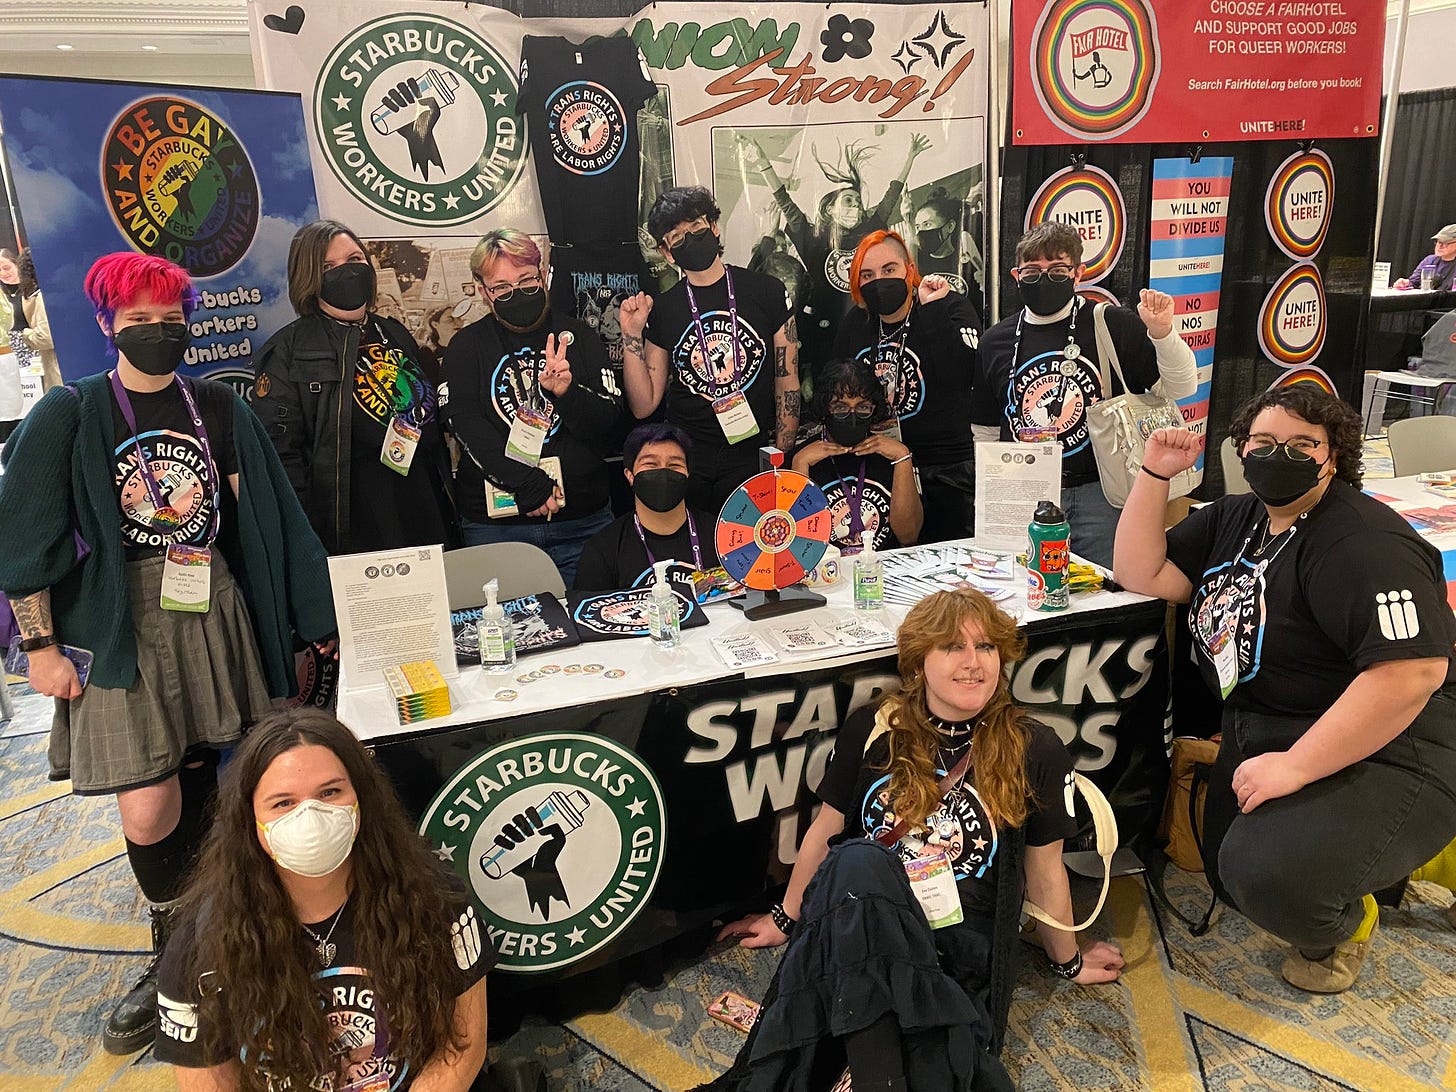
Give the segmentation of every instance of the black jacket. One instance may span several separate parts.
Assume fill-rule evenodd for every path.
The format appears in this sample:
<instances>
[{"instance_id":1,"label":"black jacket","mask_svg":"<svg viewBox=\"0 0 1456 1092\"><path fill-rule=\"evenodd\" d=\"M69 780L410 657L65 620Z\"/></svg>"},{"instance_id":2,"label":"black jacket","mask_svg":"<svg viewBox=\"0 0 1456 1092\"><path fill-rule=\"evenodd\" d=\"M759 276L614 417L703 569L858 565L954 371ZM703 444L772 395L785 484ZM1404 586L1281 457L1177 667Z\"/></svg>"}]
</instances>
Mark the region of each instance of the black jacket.
<instances>
[{"instance_id":1,"label":"black jacket","mask_svg":"<svg viewBox=\"0 0 1456 1092\"><path fill-rule=\"evenodd\" d=\"M311 523L330 555L350 552L350 473L353 376L359 349L360 327L316 313L302 316L274 334L254 358L255 384L251 403L268 434ZM420 448L437 452L433 465L427 466L432 486L448 498L453 498L453 483L447 447L442 443ZM372 313L367 316L394 340L408 347L417 344L406 328L396 320ZM423 354L415 352L414 359L428 366Z\"/></svg>"}]
</instances>

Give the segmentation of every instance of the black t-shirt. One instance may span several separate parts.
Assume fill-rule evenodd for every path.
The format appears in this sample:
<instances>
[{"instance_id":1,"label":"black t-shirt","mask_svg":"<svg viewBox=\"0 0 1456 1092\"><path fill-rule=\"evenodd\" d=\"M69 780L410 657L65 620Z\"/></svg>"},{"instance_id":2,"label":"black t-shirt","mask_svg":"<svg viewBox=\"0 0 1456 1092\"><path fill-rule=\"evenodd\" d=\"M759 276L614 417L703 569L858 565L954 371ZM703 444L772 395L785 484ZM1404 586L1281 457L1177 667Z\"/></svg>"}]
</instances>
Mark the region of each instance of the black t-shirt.
<instances>
[{"instance_id":1,"label":"black t-shirt","mask_svg":"<svg viewBox=\"0 0 1456 1092\"><path fill-rule=\"evenodd\" d=\"M351 898L335 923L331 919L308 926L335 948L328 966L312 973L334 1039L333 1048L349 1057L343 1086L328 1084L323 1087L406 1092L418 1074L387 1054L389 1043L387 1029L381 1035L371 970L358 964L353 927L354 905ZM199 975L188 972L197 933L197 920L183 920L166 945L158 970L158 1032L153 1053L160 1062L186 1068L203 1068L225 1063L237 1055L237 1050L221 1057L209 1057L205 1046L208 1031L200 1009ZM458 997L486 975L497 961L479 903L460 889L451 934L459 978L446 986L450 995ZM288 1085L269 1081L270 1092L284 1092ZM310 949L316 941L308 937Z\"/></svg>"},{"instance_id":2,"label":"black t-shirt","mask_svg":"<svg viewBox=\"0 0 1456 1092\"><path fill-rule=\"evenodd\" d=\"M788 319L784 287L777 279L734 266L729 268L736 296L738 360L735 384L734 332L728 305L726 277L709 286L693 287L712 364L706 365L687 295L687 281L681 280L655 301L645 333L647 339L668 352L670 373L666 395L668 421L684 429L695 444L695 461L704 467L729 446L713 411L712 402L741 388L758 425L758 434L733 446L753 450L775 442L774 365L774 337Z\"/></svg>"},{"instance_id":3,"label":"black t-shirt","mask_svg":"<svg viewBox=\"0 0 1456 1092\"><path fill-rule=\"evenodd\" d=\"M1194 512L1167 533L1167 557L1193 584L1189 623L1200 668L1213 693L1220 692L1212 651L1237 641L1240 677L1228 700L1234 707L1268 714L1317 717L1330 708L1359 672L1381 661L1452 656L1456 621L1448 604L1441 556L1387 506L1337 479L1320 502L1288 532L1266 540L1267 518L1262 504L1252 495L1227 496ZM1456 680L1456 668L1451 668L1446 681Z\"/></svg>"},{"instance_id":4,"label":"black t-shirt","mask_svg":"<svg viewBox=\"0 0 1456 1092\"><path fill-rule=\"evenodd\" d=\"M533 467L505 455L507 439L519 408L529 401L541 405L551 421L540 459L559 458L566 504L558 519L567 520L588 516L608 505L608 471L605 463L612 427L618 417L620 401L604 384L611 371L599 337L584 324L554 309L536 332L514 334L489 315L459 331L447 347L444 364L447 383L445 409L452 431L467 449L458 469L457 501L462 517L475 522L506 524L537 522L545 517L512 516L490 520L485 491L486 478L515 495L522 514L534 510L551 494L550 480L539 466ZM553 397L538 387L547 336L569 329L575 337L566 353L573 380L563 396Z\"/></svg>"},{"instance_id":5,"label":"black t-shirt","mask_svg":"<svg viewBox=\"0 0 1456 1092\"><path fill-rule=\"evenodd\" d=\"M691 533L687 519L673 535L661 536L643 528L640 537L632 514L621 517L588 540L582 551L573 585L576 591L614 591L638 586L652 577L651 562L674 558L686 566L705 570L719 567L715 544L715 519L702 512L689 512L697 531L700 565L695 562Z\"/></svg>"},{"instance_id":6,"label":"black t-shirt","mask_svg":"<svg viewBox=\"0 0 1456 1092\"><path fill-rule=\"evenodd\" d=\"M412 340L403 343L391 336L388 327L371 319L362 326L353 379L353 408L351 413L350 518L350 550L364 551L449 542L448 528L452 518L440 488L431 479L429 467L439 464L444 440L438 417L438 391L419 361L419 348ZM422 433L407 477L382 464L381 452L390 421L397 415Z\"/></svg>"},{"instance_id":7,"label":"black t-shirt","mask_svg":"<svg viewBox=\"0 0 1456 1092\"><path fill-rule=\"evenodd\" d=\"M13 313L11 328L12 332L19 332L28 328L29 324L23 308L23 293L19 284L11 285L0 282L0 291L4 291Z\"/></svg>"},{"instance_id":8,"label":"black t-shirt","mask_svg":"<svg viewBox=\"0 0 1456 1092\"><path fill-rule=\"evenodd\" d=\"M894 469L889 459L877 453L861 458L851 455L826 457L809 468L809 478L824 491L832 518L831 542L842 550L860 548L865 541L872 540L876 552L900 546L890 524ZM863 528L861 537L851 534L853 502L857 497ZM861 468L864 474L862 486L860 480Z\"/></svg>"},{"instance_id":9,"label":"black t-shirt","mask_svg":"<svg viewBox=\"0 0 1456 1092\"><path fill-rule=\"evenodd\" d=\"M112 391L111 400L115 442L111 473L117 495L123 541L129 560L155 554L174 544L208 545L214 512L214 495L230 489L226 478L238 471L233 440L233 393L227 385L204 379L187 379L205 428L217 474L207 464L186 403L175 381L157 393L126 392L137 422L137 433L165 505L173 509L181 519L175 528L160 527L151 522L155 508L143 476L139 471L133 434Z\"/></svg>"},{"instance_id":10,"label":"black t-shirt","mask_svg":"<svg viewBox=\"0 0 1456 1092\"><path fill-rule=\"evenodd\" d=\"M637 111L657 90L633 40L624 36L592 38L579 46L562 37L524 37L516 112L526 117L549 236L556 245L628 242L636 237L640 162Z\"/></svg>"},{"instance_id":11,"label":"black t-shirt","mask_svg":"<svg viewBox=\"0 0 1456 1092\"><path fill-rule=\"evenodd\" d=\"M930 833L906 834L895 849L905 861L927 853L945 852L952 862L964 911L971 913L995 914L995 873L999 836L974 786L974 769L960 786L944 796L941 807L924 823ZM888 733L883 733L865 750L875 722L875 708L865 707L852 714L840 729L828 765L816 795L845 816L844 838L874 837L896 825L895 813L887 810L890 774ZM1071 808L1072 760L1064 745L1050 728L1028 717L1021 721L1028 734L1025 769L1032 793L1024 832L1028 846L1046 845L1074 835L1077 829ZM959 762L971 740L971 731L943 732L936 777L943 778Z\"/></svg>"},{"instance_id":12,"label":"black t-shirt","mask_svg":"<svg viewBox=\"0 0 1456 1092\"><path fill-rule=\"evenodd\" d=\"M1063 449L1063 485L1073 486L1099 480L1085 413L1089 405L1124 392L1111 372L1113 390L1103 393L1092 306L1084 303L1075 310L1075 337L1079 353L1076 361L1067 361L1063 353L1068 342L1069 318L1047 323L1024 322L1022 313L1013 314L986 331L979 347L985 375L984 391L978 393L974 422L1001 426L1003 440L1016 439L1020 428L1054 428ZM1137 312L1109 305L1104 314L1123 375L1135 394L1147 392L1159 379L1155 349ZM1015 350L1018 321L1022 328L1019 351Z\"/></svg>"},{"instance_id":13,"label":"black t-shirt","mask_svg":"<svg viewBox=\"0 0 1456 1092\"><path fill-rule=\"evenodd\" d=\"M914 304L905 324L885 325L882 335L880 319L857 307L842 319L835 344L835 355L873 361L882 380L894 375L895 409L900 419L902 439L920 466L937 466L973 459L974 443L970 427L974 386L979 368L980 317L966 296L953 293L927 304Z\"/></svg>"}]
</instances>

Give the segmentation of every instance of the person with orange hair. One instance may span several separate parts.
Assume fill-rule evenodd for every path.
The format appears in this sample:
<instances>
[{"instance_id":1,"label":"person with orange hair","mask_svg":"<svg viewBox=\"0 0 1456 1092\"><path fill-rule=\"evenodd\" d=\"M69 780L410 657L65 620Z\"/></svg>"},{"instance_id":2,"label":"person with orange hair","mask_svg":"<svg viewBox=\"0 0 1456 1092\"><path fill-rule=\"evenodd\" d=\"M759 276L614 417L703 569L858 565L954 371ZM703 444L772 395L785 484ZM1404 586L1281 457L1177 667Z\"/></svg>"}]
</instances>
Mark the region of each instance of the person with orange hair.
<instances>
[{"instance_id":1,"label":"person with orange hair","mask_svg":"<svg viewBox=\"0 0 1456 1092\"><path fill-rule=\"evenodd\" d=\"M1071 808L1072 759L1054 731L1013 704L1009 668L1026 653L1017 624L977 590L935 592L912 608L898 632L901 690L851 714L840 730L818 793L823 805L803 839L782 904L723 927L750 949L788 944L762 1009L732 1070L710 1087L720 1092L827 1088L847 1064L856 1090L1011 1089L1010 1081L996 1057L1014 973L1018 914L1023 894L1059 921L1071 921L1072 903L1062 856L1062 841L1077 831ZM1037 925L1053 972L1078 984L1116 981L1124 964L1118 948L1103 941L1080 946L1074 932ZM944 893L933 928L909 876L931 867L950 870L955 889Z\"/></svg>"},{"instance_id":2,"label":"person with orange hair","mask_svg":"<svg viewBox=\"0 0 1456 1092\"><path fill-rule=\"evenodd\" d=\"M152 910L153 953L161 953L183 878L199 846L220 757L276 700L296 694L295 635L330 652L335 625L325 554L259 421L227 384L177 375L190 345L189 317L197 297L186 270L159 257L128 252L104 255L91 267L83 286L116 359L114 369L47 392L6 445L0 489L0 587L13 603L33 690L56 699L49 749L52 780L69 780L76 795L115 795L129 864ZM113 1054L130 1054L151 1044L157 1028L156 959L109 1016L102 1045Z\"/></svg>"},{"instance_id":3,"label":"person with orange hair","mask_svg":"<svg viewBox=\"0 0 1456 1092\"><path fill-rule=\"evenodd\" d=\"M840 322L833 355L871 362L885 390L892 416L883 427L908 447L919 477L925 517L919 541L928 543L970 536L974 529L974 443L969 423L974 381L979 368L980 316L965 295L953 292L947 278L936 273L922 278L901 235L883 230L868 234L858 244L850 269L850 292L856 308Z\"/></svg>"}]
</instances>

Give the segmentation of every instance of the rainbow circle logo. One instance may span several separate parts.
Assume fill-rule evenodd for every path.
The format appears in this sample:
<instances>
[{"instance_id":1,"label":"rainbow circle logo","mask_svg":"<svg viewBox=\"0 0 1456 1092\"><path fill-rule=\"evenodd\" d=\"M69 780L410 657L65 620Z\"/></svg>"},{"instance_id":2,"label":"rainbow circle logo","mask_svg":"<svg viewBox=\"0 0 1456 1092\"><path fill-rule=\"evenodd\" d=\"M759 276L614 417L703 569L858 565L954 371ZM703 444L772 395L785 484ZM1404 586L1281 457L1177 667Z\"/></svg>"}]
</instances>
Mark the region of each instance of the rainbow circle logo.
<instances>
[{"instance_id":1,"label":"rainbow circle logo","mask_svg":"<svg viewBox=\"0 0 1456 1092\"><path fill-rule=\"evenodd\" d=\"M1090 303L1094 304L1106 302L1109 306L1118 307L1122 306L1120 299L1105 287L1083 284L1078 284L1077 293Z\"/></svg>"},{"instance_id":2,"label":"rainbow circle logo","mask_svg":"<svg viewBox=\"0 0 1456 1092\"><path fill-rule=\"evenodd\" d=\"M1273 241L1286 255L1296 260L1311 258L1320 250L1328 232L1334 193L1334 173L1331 161L1324 152L1312 149L1291 155L1276 170L1269 184L1265 201L1265 222Z\"/></svg>"},{"instance_id":3,"label":"rainbow circle logo","mask_svg":"<svg viewBox=\"0 0 1456 1092\"><path fill-rule=\"evenodd\" d=\"M1156 22L1151 6L1143 0L1054 0L1045 7L1032 32L1031 81L1043 110L1057 126L1078 139L1107 140L1119 136L1141 121L1151 104L1160 69Z\"/></svg>"},{"instance_id":4,"label":"rainbow circle logo","mask_svg":"<svg viewBox=\"0 0 1456 1092\"><path fill-rule=\"evenodd\" d=\"M1272 361L1283 367L1303 366L1319 355L1325 339L1327 322L1326 297L1320 273L1311 262L1302 261L1289 268L1271 288L1264 301L1259 316L1258 335L1261 349Z\"/></svg>"},{"instance_id":5,"label":"rainbow circle logo","mask_svg":"<svg viewBox=\"0 0 1456 1092\"><path fill-rule=\"evenodd\" d=\"M1310 365L1288 369L1281 373L1269 386L1267 390L1281 389L1302 385L1314 386L1328 394L1338 396L1338 393L1332 380L1321 368Z\"/></svg>"},{"instance_id":6,"label":"rainbow circle logo","mask_svg":"<svg viewBox=\"0 0 1456 1092\"><path fill-rule=\"evenodd\" d=\"M1112 177L1097 167L1085 166L1080 169L1068 166L1047 179L1036 192L1027 208L1025 231L1037 224L1050 221L1065 223L1075 229L1083 240L1083 261L1087 267L1081 284L1092 284L1105 278L1120 258L1126 236L1126 213L1120 189Z\"/></svg>"}]
</instances>

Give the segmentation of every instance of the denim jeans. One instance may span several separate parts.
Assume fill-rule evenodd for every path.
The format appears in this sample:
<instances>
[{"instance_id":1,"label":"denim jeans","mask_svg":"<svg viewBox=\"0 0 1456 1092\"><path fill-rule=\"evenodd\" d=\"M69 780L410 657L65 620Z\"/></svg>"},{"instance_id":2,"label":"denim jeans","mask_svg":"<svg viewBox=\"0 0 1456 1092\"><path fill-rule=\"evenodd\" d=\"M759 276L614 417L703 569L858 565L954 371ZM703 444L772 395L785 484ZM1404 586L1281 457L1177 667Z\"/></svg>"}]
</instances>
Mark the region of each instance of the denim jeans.
<instances>
[{"instance_id":1,"label":"denim jeans","mask_svg":"<svg viewBox=\"0 0 1456 1092\"><path fill-rule=\"evenodd\" d=\"M597 511L574 519L538 520L530 524L478 523L462 520L462 534L466 546L505 542L525 542L544 550L553 560L567 588L573 585L577 565L584 545L590 538L609 525L613 518L609 508L604 507Z\"/></svg>"},{"instance_id":2,"label":"denim jeans","mask_svg":"<svg viewBox=\"0 0 1456 1092\"><path fill-rule=\"evenodd\" d=\"M1113 561L1113 544L1120 511L1109 504L1106 499L1099 480L1076 486L1063 486L1061 507L1070 525L1071 547L1073 553L1089 561L1110 568Z\"/></svg>"},{"instance_id":3,"label":"denim jeans","mask_svg":"<svg viewBox=\"0 0 1456 1092\"><path fill-rule=\"evenodd\" d=\"M1456 685L1437 692L1408 728L1376 753L1288 796L1266 802L1247 815L1240 813L1231 784L1233 773L1245 758L1287 750L1311 724L1309 718L1273 717L1224 708L1222 741L1205 805L1205 862L1216 862L1216 872L1209 877L1221 895L1256 924L1309 953L1331 948L1351 937L1363 919L1362 897L1400 881L1456 838Z\"/></svg>"}]
</instances>

